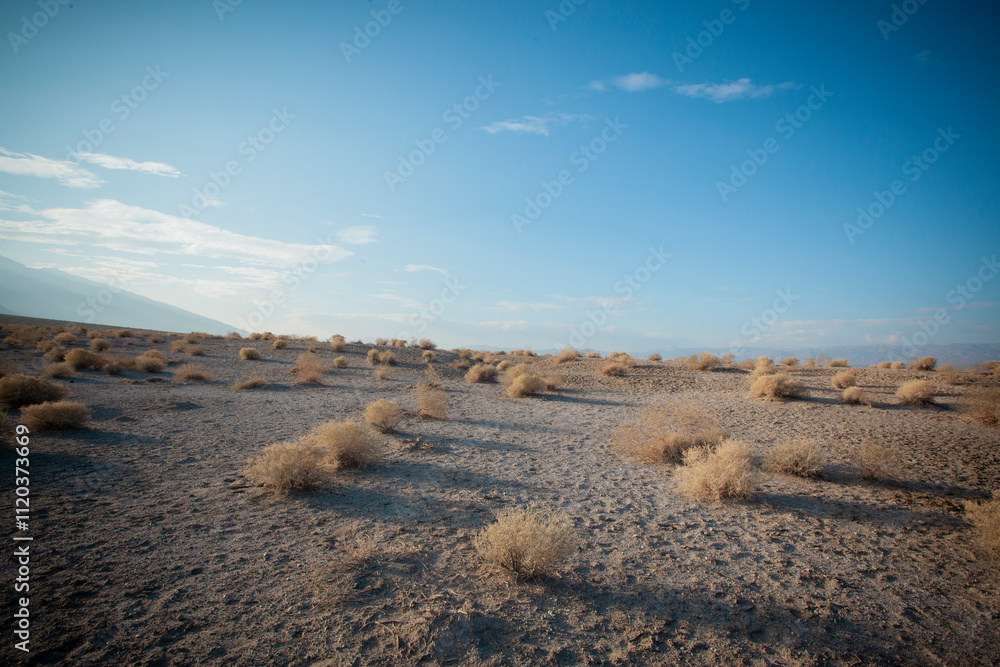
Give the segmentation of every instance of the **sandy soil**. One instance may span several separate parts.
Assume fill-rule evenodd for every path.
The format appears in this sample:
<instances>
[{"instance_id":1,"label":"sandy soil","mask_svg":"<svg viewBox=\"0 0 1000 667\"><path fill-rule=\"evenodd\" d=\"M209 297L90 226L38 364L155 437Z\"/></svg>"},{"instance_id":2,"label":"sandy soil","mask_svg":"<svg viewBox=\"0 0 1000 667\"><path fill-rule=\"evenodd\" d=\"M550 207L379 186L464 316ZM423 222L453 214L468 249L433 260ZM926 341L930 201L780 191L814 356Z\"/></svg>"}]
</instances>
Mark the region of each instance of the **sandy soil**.
<instances>
[{"instance_id":1,"label":"sandy soil","mask_svg":"<svg viewBox=\"0 0 1000 667\"><path fill-rule=\"evenodd\" d=\"M329 490L274 500L249 487L239 472L266 444L297 437L327 419L359 419L366 403L384 396L414 411L411 388L425 376L419 349L394 349L401 362L389 380L376 380L364 358L369 346L348 346L349 367L328 372L325 386L297 385L288 372L307 342L274 351L268 341L205 340L205 357L191 358L141 339L116 337L112 353L132 355L156 347L175 364L195 362L214 374L212 382L176 382L170 374L80 372L64 384L93 411L89 430L32 435L32 657L35 664L246 665L527 665L531 664L850 665L987 665L1000 663L1000 565L987 559L963 517L962 502L1000 488L1000 431L969 423L953 408L964 387L941 385L936 408L900 407L892 393L903 379L934 373L858 369L859 384L878 397L873 407L840 405L829 381L836 369L801 369L794 373L813 389L810 400L771 404L748 398L744 371L693 372L674 362L642 362L623 379L597 375L598 359L560 365L566 388L538 398L508 399L497 384L467 385L446 351L435 362L452 402L447 421L409 419L386 442L384 462L341 474ZM832 459L824 480L769 476L755 500L731 504L697 504L676 494L672 466L640 464L621 457L608 445L613 428L646 405L669 405L692 399L709 408L732 436L750 442L759 457L778 441L804 435L820 442ZM575 521L582 547L550 576L529 582L511 581L484 566L471 539L502 508L529 503L564 511ZM851 467L852 452L864 436L894 444L904 457L899 481L865 482ZM6 350L0 354L36 374L45 364L33 350ZM272 382L268 388L231 392L228 385L254 372ZM263 361L238 361L236 351L245 345L260 349ZM9 490L14 453L2 450L4 487ZM14 575L8 547L4 549L4 588ZM4 593L2 615L11 618L12 594ZM3 655L13 655L9 630L4 630ZM320 343L321 357L339 356Z\"/></svg>"}]
</instances>

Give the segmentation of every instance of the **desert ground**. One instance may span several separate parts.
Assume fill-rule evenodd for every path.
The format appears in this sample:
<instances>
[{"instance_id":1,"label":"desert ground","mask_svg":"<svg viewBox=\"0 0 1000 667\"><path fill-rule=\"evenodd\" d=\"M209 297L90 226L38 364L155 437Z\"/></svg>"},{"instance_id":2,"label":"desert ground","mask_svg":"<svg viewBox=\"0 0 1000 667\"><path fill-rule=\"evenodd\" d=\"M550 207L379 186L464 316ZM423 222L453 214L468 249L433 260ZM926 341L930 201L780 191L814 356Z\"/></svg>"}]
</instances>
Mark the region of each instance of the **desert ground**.
<instances>
[{"instance_id":1,"label":"desert ground","mask_svg":"<svg viewBox=\"0 0 1000 667\"><path fill-rule=\"evenodd\" d=\"M3 652L12 663L140 665L988 665L1000 663L1000 563L983 547L965 514L965 502L988 498L1000 485L1000 430L974 422L957 407L970 387L1000 385L998 378L968 374L963 385L943 383L935 371L854 368L871 404L845 405L830 380L840 368L793 368L788 372L811 391L807 399L770 402L748 396L748 372L727 363L712 371L689 370L682 361L638 361L620 378L598 373L605 360L582 358L556 365L551 357L504 357L562 376L563 387L531 397L509 398L499 383L467 383L453 353L439 349L432 364L450 400L447 420L419 417L412 389L428 378L421 348L390 347L399 362L380 380L365 356L374 345L349 343L338 353L327 342L292 339L280 350L269 340L202 338L203 357L170 350L181 334L117 336L109 328L107 357L133 358L152 348L164 353L165 372L78 370L72 378L54 379L91 410L87 428L31 433L31 654L12 651L11 622L5 621ZM818 479L764 473L759 491L749 499L700 503L677 493L678 464L635 461L612 446L614 430L647 407L693 403L708 411L732 437L749 443L757 467L774 444L801 436L815 440L829 458ZM396 432L382 435L383 457L373 465L336 471L327 487L275 496L240 474L271 443L294 440L326 420L362 420L366 405L379 398L396 401L407 413ZM472 539L503 509L531 505L568 516L579 539L576 550L539 577L517 578L483 560ZM884 444L899 456L893 475L866 480L855 462L864 439ZM322 385L300 383L289 371L310 347L326 363L344 355L348 366L325 371ZM48 364L32 345L4 348L0 358L26 375L40 375ZM912 377L931 380L937 393L930 407L902 405L895 388ZM17 410L10 410L3 432L3 487L11 490ZM12 521L7 521L2 615L13 614ZM209 381L180 381L172 372L191 362L212 374ZM229 385L255 375L267 381L264 387L234 391ZM260 350L260 360L240 360L246 346ZM67 348L88 347L85 334Z\"/></svg>"}]
</instances>

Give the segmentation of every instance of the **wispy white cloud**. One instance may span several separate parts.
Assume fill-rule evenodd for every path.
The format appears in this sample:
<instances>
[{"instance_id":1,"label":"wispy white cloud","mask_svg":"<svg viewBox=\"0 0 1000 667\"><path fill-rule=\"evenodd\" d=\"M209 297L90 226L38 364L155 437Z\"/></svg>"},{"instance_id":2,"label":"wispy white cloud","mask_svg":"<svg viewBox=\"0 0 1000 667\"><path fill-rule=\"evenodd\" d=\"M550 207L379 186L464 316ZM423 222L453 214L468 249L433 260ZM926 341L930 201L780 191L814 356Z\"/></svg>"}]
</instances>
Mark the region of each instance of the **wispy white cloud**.
<instances>
[{"instance_id":1,"label":"wispy white cloud","mask_svg":"<svg viewBox=\"0 0 1000 667\"><path fill-rule=\"evenodd\" d=\"M354 226L343 229L337 232L337 237L340 243L355 245L364 245L376 242L377 238L377 231L375 227L367 226Z\"/></svg>"},{"instance_id":2,"label":"wispy white cloud","mask_svg":"<svg viewBox=\"0 0 1000 667\"><path fill-rule=\"evenodd\" d=\"M409 272L431 271L440 273L445 276L451 275L444 269L428 265L424 265L406 264L403 270Z\"/></svg>"},{"instance_id":3,"label":"wispy white cloud","mask_svg":"<svg viewBox=\"0 0 1000 667\"><path fill-rule=\"evenodd\" d=\"M631 73L614 78L611 82L619 88L627 92L639 92L667 85L671 82L645 70L644 72L638 73Z\"/></svg>"},{"instance_id":4,"label":"wispy white cloud","mask_svg":"<svg viewBox=\"0 0 1000 667\"><path fill-rule=\"evenodd\" d=\"M174 167L164 163L148 161L144 162L138 162L128 158L96 153L81 152L75 154L81 159L89 163L111 170L128 170L168 177L177 178L183 174Z\"/></svg>"},{"instance_id":5,"label":"wispy white cloud","mask_svg":"<svg viewBox=\"0 0 1000 667\"><path fill-rule=\"evenodd\" d=\"M528 310L536 312L542 312L548 310L565 307L554 303L548 303L542 302L538 303L516 302L506 300L496 302L495 306L501 309L513 311Z\"/></svg>"},{"instance_id":6,"label":"wispy white cloud","mask_svg":"<svg viewBox=\"0 0 1000 667\"><path fill-rule=\"evenodd\" d=\"M20 175L54 179L64 186L81 189L91 189L99 187L106 182L90 171L73 162L64 160L55 160L28 153L15 153L0 147L0 172Z\"/></svg>"},{"instance_id":7,"label":"wispy white cloud","mask_svg":"<svg viewBox=\"0 0 1000 667\"><path fill-rule=\"evenodd\" d=\"M557 126L564 126L571 123L595 119L587 114L564 114L550 114L546 116L529 116L499 121L480 128L491 134L508 131L516 133L530 133L546 136L550 134L550 128Z\"/></svg>"},{"instance_id":8,"label":"wispy white cloud","mask_svg":"<svg viewBox=\"0 0 1000 667\"><path fill-rule=\"evenodd\" d=\"M707 99L716 103L720 103L744 99L760 99L770 97L776 90L785 90L795 86L793 82L770 85L755 85L749 78L741 78L734 82L718 84L688 84L674 86L673 90L679 94L698 99Z\"/></svg>"},{"instance_id":9,"label":"wispy white cloud","mask_svg":"<svg viewBox=\"0 0 1000 667\"><path fill-rule=\"evenodd\" d=\"M89 202L85 208L54 208L31 212L36 219L20 221L0 219L0 238L54 245L87 244L117 251L151 255L157 253L218 259L225 258L270 266L292 266L310 257L320 257L325 261L338 261L353 254L337 245L311 245L285 242L240 234L210 225L107 199Z\"/></svg>"}]
</instances>

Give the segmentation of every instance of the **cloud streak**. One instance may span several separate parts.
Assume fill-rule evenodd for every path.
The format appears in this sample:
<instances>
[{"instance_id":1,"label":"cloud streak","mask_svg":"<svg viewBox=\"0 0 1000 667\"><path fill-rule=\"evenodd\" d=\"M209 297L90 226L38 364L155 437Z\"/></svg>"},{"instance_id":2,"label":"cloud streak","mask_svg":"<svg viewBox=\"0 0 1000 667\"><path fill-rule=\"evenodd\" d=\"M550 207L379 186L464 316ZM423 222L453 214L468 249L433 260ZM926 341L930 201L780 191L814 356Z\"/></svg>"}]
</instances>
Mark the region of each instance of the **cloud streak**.
<instances>
[{"instance_id":1,"label":"cloud streak","mask_svg":"<svg viewBox=\"0 0 1000 667\"><path fill-rule=\"evenodd\" d=\"M773 85L761 85L753 84L749 78L742 78L730 83L714 84L696 84L678 85L673 88L674 92L689 97L697 99L707 99L716 103L721 103L744 99L761 99L769 97L779 90L784 90L794 87L794 83L789 82Z\"/></svg>"},{"instance_id":2,"label":"cloud streak","mask_svg":"<svg viewBox=\"0 0 1000 667\"><path fill-rule=\"evenodd\" d=\"M123 157L119 157L105 154L81 152L76 154L81 160L111 170L127 170L174 178L181 176L181 172L174 167L164 163L148 161L144 162L139 162Z\"/></svg>"},{"instance_id":3,"label":"cloud streak","mask_svg":"<svg viewBox=\"0 0 1000 667\"><path fill-rule=\"evenodd\" d=\"M563 126L571 123L592 120L594 118L586 114L551 114L546 116L525 116L496 122L480 128L491 134L496 134L502 132L509 132L549 136L552 127Z\"/></svg>"},{"instance_id":4,"label":"cloud streak","mask_svg":"<svg viewBox=\"0 0 1000 667\"><path fill-rule=\"evenodd\" d=\"M105 182L90 171L73 162L64 160L55 160L28 153L15 153L0 147L0 172L18 175L54 179L62 185L73 188L82 189L91 189L101 187Z\"/></svg>"}]
</instances>

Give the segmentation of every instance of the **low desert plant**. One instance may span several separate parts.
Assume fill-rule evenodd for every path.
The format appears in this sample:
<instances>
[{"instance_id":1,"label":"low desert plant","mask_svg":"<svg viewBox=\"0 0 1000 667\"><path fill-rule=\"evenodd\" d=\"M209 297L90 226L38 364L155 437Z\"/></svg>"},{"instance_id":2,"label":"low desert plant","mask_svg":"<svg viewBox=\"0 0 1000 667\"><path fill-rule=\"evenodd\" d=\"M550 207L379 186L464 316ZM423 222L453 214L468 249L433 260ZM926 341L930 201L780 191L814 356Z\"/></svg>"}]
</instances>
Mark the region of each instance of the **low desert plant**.
<instances>
[{"instance_id":1,"label":"low desert plant","mask_svg":"<svg viewBox=\"0 0 1000 667\"><path fill-rule=\"evenodd\" d=\"M778 401L786 399L796 399L808 397L808 392L804 385L798 382L789 375L782 373L762 375L752 381L750 389L750 398L760 398L770 401Z\"/></svg>"},{"instance_id":2,"label":"low desert plant","mask_svg":"<svg viewBox=\"0 0 1000 667\"><path fill-rule=\"evenodd\" d=\"M429 384L421 383L416 386L413 391L414 397L418 407L418 415L422 417L437 419L447 419L448 413L448 394L442 389Z\"/></svg>"},{"instance_id":3,"label":"low desert plant","mask_svg":"<svg viewBox=\"0 0 1000 667\"><path fill-rule=\"evenodd\" d=\"M765 356L760 356L753 363L753 367L749 377L752 382L761 376L770 375L777 373L778 369L772 361L771 359Z\"/></svg>"},{"instance_id":4,"label":"low desert plant","mask_svg":"<svg viewBox=\"0 0 1000 667\"><path fill-rule=\"evenodd\" d=\"M684 465L677 471L677 488L680 493L694 500L708 502L751 498L757 491L760 484L760 476L751 463L749 446L741 441L725 440L715 448L699 447L688 449L683 456Z\"/></svg>"},{"instance_id":5,"label":"low desert plant","mask_svg":"<svg viewBox=\"0 0 1000 667\"><path fill-rule=\"evenodd\" d=\"M585 354L584 357L587 358L600 359L601 357L600 353L595 351L590 351Z\"/></svg>"},{"instance_id":6,"label":"low desert plant","mask_svg":"<svg viewBox=\"0 0 1000 667\"><path fill-rule=\"evenodd\" d=\"M272 343L272 348L276 350L281 349L286 349L288 346L288 341L284 339L275 339ZM243 348L246 349L254 349L252 348Z\"/></svg>"},{"instance_id":7,"label":"low desert plant","mask_svg":"<svg viewBox=\"0 0 1000 667\"><path fill-rule=\"evenodd\" d=\"M108 375L115 376L119 375L126 370L123 366L115 362L109 362L104 365L104 370Z\"/></svg>"},{"instance_id":8,"label":"low desert plant","mask_svg":"<svg viewBox=\"0 0 1000 667\"><path fill-rule=\"evenodd\" d=\"M649 463L680 462L685 451L694 447L715 447L729 436L708 412L692 403L686 403L672 408L651 407L644 409L636 420L620 424L613 433L611 441L612 447L630 458Z\"/></svg>"},{"instance_id":9,"label":"low desert plant","mask_svg":"<svg viewBox=\"0 0 1000 667\"><path fill-rule=\"evenodd\" d=\"M564 380L561 375L553 373L549 373L541 376L545 391L549 392L558 391L564 384Z\"/></svg>"},{"instance_id":10,"label":"low desert plant","mask_svg":"<svg viewBox=\"0 0 1000 667\"><path fill-rule=\"evenodd\" d=\"M335 468L363 465L373 463L380 458L381 447L378 437L367 425L349 421L329 421L316 427L308 434L302 438L302 442L315 445L321 448Z\"/></svg>"},{"instance_id":11,"label":"low desert plant","mask_svg":"<svg viewBox=\"0 0 1000 667\"><path fill-rule=\"evenodd\" d=\"M379 346L383 346L388 345L389 341L385 338L377 338L375 342L375 345Z\"/></svg>"},{"instance_id":12,"label":"low desert plant","mask_svg":"<svg viewBox=\"0 0 1000 667\"><path fill-rule=\"evenodd\" d=\"M934 398L934 390L932 385L926 380L915 379L904 382L896 391L896 395L903 403L913 405L926 405L932 403Z\"/></svg>"},{"instance_id":13,"label":"low desert plant","mask_svg":"<svg viewBox=\"0 0 1000 667\"><path fill-rule=\"evenodd\" d=\"M330 344L332 349L337 352L340 352L344 350L346 346L346 340L344 336L336 334L331 337Z\"/></svg>"},{"instance_id":14,"label":"low desert plant","mask_svg":"<svg viewBox=\"0 0 1000 667\"><path fill-rule=\"evenodd\" d=\"M847 404L859 404L863 403L867 404L871 404L871 398L859 387L855 386L851 386L844 389L841 398L842 403Z\"/></svg>"},{"instance_id":15,"label":"low desert plant","mask_svg":"<svg viewBox=\"0 0 1000 667\"><path fill-rule=\"evenodd\" d=\"M392 432L399 424L403 418L403 411L397 403L384 399L380 399L368 404L365 410L365 421L369 424L383 432Z\"/></svg>"},{"instance_id":16,"label":"low desert plant","mask_svg":"<svg viewBox=\"0 0 1000 667\"><path fill-rule=\"evenodd\" d=\"M647 361L653 362L657 362L662 360L662 356L658 353L654 353L647 356Z\"/></svg>"},{"instance_id":17,"label":"low desert plant","mask_svg":"<svg viewBox=\"0 0 1000 667\"><path fill-rule=\"evenodd\" d=\"M59 343L65 345L71 345L75 343L77 339L74 335L68 332L63 332L54 336L54 340Z\"/></svg>"},{"instance_id":18,"label":"low desert plant","mask_svg":"<svg viewBox=\"0 0 1000 667\"><path fill-rule=\"evenodd\" d=\"M67 353L66 349L57 344L53 343L51 347L49 347L44 351L43 356L44 360L51 363L62 361Z\"/></svg>"},{"instance_id":19,"label":"low desert plant","mask_svg":"<svg viewBox=\"0 0 1000 667\"><path fill-rule=\"evenodd\" d=\"M622 351L613 351L608 355L607 359L617 363L628 368L634 367L635 361L633 357L627 353Z\"/></svg>"},{"instance_id":20,"label":"low desert plant","mask_svg":"<svg viewBox=\"0 0 1000 667\"><path fill-rule=\"evenodd\" d=\"M334 367L339 368L344 368L348 366L348 359L344 356L339 356L334 359L333 362Z\"/></svg>"},{"instance_id":21,"label":"low desert plant","mask_svg":"<svg viewBox=\"0 0 1000 667\"><path fill-rule=\"evenodd\" d=\"M184 381L211 381L212 377L211 373L202 367L195 364L185 364L174 370L174 377L179 380Z\"/></svg>"},{"instance_id":22,"label":"low desert plant","mask_svg":"<svg viewBox=\"0 0 1000 667\"><path fill-rule=\"evenodd\" d=\"M183 340L175 340L171 342L171 352L184 352L189 344Z\"/></svg>"},{"instance_id":23,"label":"low desert plant","mask_svg":"<svg viewBox=\"0 0 1000 667\"><path fill-rule=\"evenodd\" d=\"M204 347L200 344L192 344L187 347L184 351L186 355L191 356L205 356L205 352Z\"/></svg>"},{"instance_id":24,"label":"low desert plant","mask_svg":"<svg viewBox=\"0 0 1000 667\"><path fill-rule=\"evenodd\" d=\"M832 368L837 368L848 367L848 362L846 358L839 358L841 359L830 360L827 365Z\"/></svg>"},{"instance_id":25,"label":"low desert plant","mask_svg":"<svg viewBox=\"0 0 1000 667\"><path fill-rule=\"evenodd\" d=\"M84 428L88 422L90 417L89 411L82 403L62 400L29 405L22 408L21 413L21 421L31 432L50 430L66 430Z\"/></svg>"},{"instance_id":26,"label":"low desert plant","mask_svg":"<svg viewBox=\"0 0 1000 667\"><path fill-rule=\"evenodd\" d=\"M937 365L937 359L932 356L924 356L910 362L910 367L915 370L926 371L932 371Z\"/></svg>"},{"instance_id":27,"label":"low desert plant","mask_svg":"<svg viewBox=\"0 0 1000 667\"><path fill-rule=\"evenodd\" d=\"M994 555L1000 555L1000 490L994 490L992 494L992 500L976 502L967 502L965 508L967 519L976 527L983 546Z\"/></svg>"},{"instance_id":28,"label":"low desert plant","mask_svg":"<svg viewBox=\"0 0 1000 667\"><path fill-rule=\"evenodd\" d=\"M60 384L51 382L39 377L13 374L0 378L0 406L9 409L21 408L23 406L53 401L58 401L70 393L67 388Z\"/></svg>"},{"instance_id":29,"label":"low desert plant","mask_svg":"<svg viewBox=\"0 0 1000 667\"><path fill-rule=\"evenodd\" d=\"M807 438L798 438L780 443L770 450L764 460L763 467L765 471L803 477L821 477L822 469L826 462L826 455L815 442Z\"/></svg>"},{"instance_id":30,"label":"low desert plant","mask_svg":"<svg viewBox=\"0 0 1000 667\"><path fill-rule=\"evenodd\" d=\"M470 362L465 359L459 358L452 362L449 366L457 370L463 371L470 370L471 366Z\"/></svg>"},{"instance_id":31,"label":"low desert plant","mask_svg":"<svg viewBox=\"0 0 1000 667\"><path fill-rule=\"evenodd\" d=\"M64 362L60 362L47 365L43 370L42 376L52 378L66 379L71 378L75 375L73 366L71 364Z\"/></svg>"},{"instance_id":32,"label":"low desert plant","mask_svg":"<svg viewBox=\"0 0 1000 667\"><path fill-rule=\"evenodd\" d=\"M832 379L832 384L835 389L843 390L847 388L856 386L856 375L854 371L847 370L849 371L841 371L835 374Z\"/></svg>"},{"instance_id":33,"label":"low desert plant","mask_svg":"<svg viewBox=\"0 0 1000 667\"><path fill-rule=\"evenodd\" d=\"M979 423L989 426L1000 426L1000 387L994 386L990 387L977 387L967 390L960 399L958 405L960 410Z\"/></svg>"},{"instance_id":34,"label":"low desert plant","mask_svg":"<svg viewBox=\"0 0 1000 667\"><path fill-rule=\"evenodd\" d=\"M755 361L748 359L744 359L746 360L742 360L736 364L737 368L747 371L753 371L755 367Z\"/></svg>"},{"instance_id":35,"label":"low desert plant","mask_svg":"<svg viewBox=\"0 0 1000 667\"><path fill-rule=\"evenodd\" d=\"M703 352L700 356L692 355L686 360L686 365L689 370L708 371L716 369L720 363L719 359L714 354L707 352Z\"/></svg>"},{"instance_id":36,"label":"low desert plant","mask_svg":"<svg viewBox=\"0 0 1000 667\"><path fill-rule=\"evenodd\" d=\"M891 367L891 363L887 361L882 361L877 364L877 368L880 369L890 369Z\"/></svg>"},{"instance_id":37,"label":"low desert plant","mask_svg":"<svg viewBox=\"0 0 1000 667\"><path fill-rule=\"evenodd\" d=\"M377 365L379 362L379 358L380 352L377 348L372 348L368 350L366 358L369 364L373 366Z\"/></svg>"},{"instance_id":38,"label":"low desert plant","mask_svg":"<svg viewBox=\"0 0 1000 667\"><path fill-rule=\"evenodd\" d=\"M239 349L239 358L242 360L261 360L261 355L260 351L255 348L247 347Z\"/></svg>"},{"instance_id":39,"label":"low desert plant","mask_svg":"<svg viewBox=\"0 0 1000 667\"><path fill-rule=\"evenodd\" d=\"M121 329L113 332L113 336L121 338L129 338L137 336L134 331L127 329Z\"/></svg>"},{"instance_id":40,"label":"low desert plant","mask_svg":"<svg viewBox=\"0 0 1000 667\"><path fill-rule=\"evenodd\" d=\"M295 375L300 383L316 384L319 385L323 384L323 377L327 369L325 364L319 356L311 352L305 352L297 356L296 365L289 371Z\"/></svg>"},{"instance_id":41,"label":"low desert plant","mask_svg":"<svg viewBox=\"0 0 1000 667\"><path fill-rule=\"evenodd\" d=\"M156 350L149 350L135 358L132 362L135 368L143 372L150 373L158 373L164 371L167 365L162 353Z\"/></svg>"},{"instance_id":42,"label":"low desert plant","mask_svg":"<svg viewBox=\"0 0 1000 667\"><path fill-rule=\"evenodd\" d=\"M243 338L240 333L235 331L231 331L226 334L224 338L227 340L242 340Z\"/></svg>"},{"instance_id":43,"label":"low desert plant","mask_svg":"<svg viewBox=\"0 0 1000 667\"><path fill-rule=\"evenodd\" d=\"M423 360L428 363L433 362L436 356L434 351L430 350L424 350L421 355Z\"/></svg>"},{"instance_id":44,"label":"low desert plant","mask_svg":"<svg viewBox=\"0 0 1000 667\"><path fill-rule=\"evenodd\" d=\"M786 357L781 360L781 365L791 368L795 367L799 365L799 359L796 357Z\"/></svg>"},{"instance_id":45,"label":"low desert plant","mask_svg":"<svg viewBox=\"0 0 1000 667\"><path fill-rule=\"evenodd\" d=\"M111 341L105 338L94 338L90 340L89 345L90 349L95 352L103 352L109 350L112 346Z\"/></svg>"},{"instance_id":46,"label":"low desert plant","mask_svg":"<svg viewBox=\"0 0 1000 667\"><path fill-rule=\"evenodd\" d=\"M229 390L239 391L266 387L268 383L265 379L259 376L251 376L243 380L234 383L229 386Z\"/></svg>"},{"instance_id":47,"label":"low desert plant","mask_svg":"<svg viewBox=\"0 0 1000 667\"><path fill-rule=\"evenodd\" d=\"M392 375L392 370L390 366L386 364L380 364L374 369L372 373L374 378L381 380L388 380Z\"/></svg>"},{"instance_id":48,"label":"low desert plant","mask_svg":"<svg viewBox=\"0 0 1000 667\"><path fill-rule=\"evenodd\" d=\"M432 340L424 338L419 340L417 347L418 347L424 350L434 350L437 346Z\"/></svg>"},{"instance_id":49,"label":"low desert plant","mask_svg":"<svg viewBox=\"0 0 1000 667\"><path fill-rule=\"evenodd\" d=\"M553 358L553 363L558 364L576 360L580 356L577 350L568 347L564 349Z\"/></svg>"},{"instance_id":50,"label":"low desert plant","mask_svg":"<svg viewBox=\"0 0 1000 667\"><path fill-rule=\"evenodd\" d=\"M493 381L496 378L497 370L495 366L480 363L470 368L465 376L465 380L470 383L481 383Z\"/></svg>"},{"instance_id":51,"label":"low desert plant","mask_svg":"<svg viewBox=\"0 0 1000 667\"><path fill-rule=\"evenodd\" d=\"M901 461L898 453L895 448L876 441L865 437L852 453L852 462L860 474L864 479L877 480L887 480L897 478L900 471Z\"/></svg>"},{"instance_id":52,"label":"low desert plant","mask_svg":"<svg viewBox=\"0 0 1000 667\"><path fill-rule=\"evenodd\" d=\"M78 348L68 351L64 358L66 363L70 364L75 370L92 369L98 369L103 363L103 358L97 353Z\"/></svg>"},{"instance_id":53,"label":"low desert plant","mask_svg":"<svg viewBox=\"0 0 1000 667\"><path fill-rule=\"evenodd\" d=\"M512 361L508 359L505 359L500 361L497 365L497 371L503 372L507 370L514 365Z\"/></svg>"},{"instance_id":54,"label":"low desert plant","mask_svg":"<svg viewBox=\"0 0 1000 667\"><path fill-rule=\"evenodd\" d=\"M506 385L506 392L509 397L518 398L536 395L545 390L545 384L543 380L533 373L526 373L516 377Z\"/></svg>"},{"instance_id":55,"label":"low desert plant","mask_svg":"<svg viewBox=\"0 0 1000 667\"><path fill-rule=\"evenodd\" d=\"M543 573L556 562L572 554L577 548L578 538L567 515L559 512L544 511L535 507L522 508L508 508L498 513L495 523L488 526L475 537L474 546L479 554L487 561L518 577L535 577Z\"/></svg>"},{"instance_id":56,"label":"low desert plant","mask_svg":"<svg viewBox=\"0 0 1000 667\"><path fill-rule=\"evenodd\" d=\"M385 350L380 353L378 357L379 364L394 365L398 362L393 352L389 350Z\"/></svg>"},{"instance_id":57,"label":"low desert plant","mask_svg":"<svg viewBox=\"0 0 1000 667\"><path fill-rule=\"evenodd\" d=\"M896 370L901 370L905 369L906 366L904 362L900 361L896 361L891 363L891 369Z\"/></svg>"},{"instance_id":58,"label":"low desert plant","mask_svg":"<svg viewBox=\"0 0 1000 667\"><path fill-rule=\"evenodd\" d=\"M297 441L277 443L265 447L261 455L249 461L242 474L252 482L266 487L274 493L285 494L294 490L307 490L324 484L328 481L331 469L324 451L314 442Z\"/></svg>"},{"instance_id":59,"label":"low desert plant","mask_svg":"<svg viewBox=\"0 0 1000 667\"><path fill-rule=\"evenodd\" d=\"M627 367L624 365L610 360L607 361L600 367L599 372L603 375L610 377L620 377L627 374Z\"/></svg>"}]
</instances>

